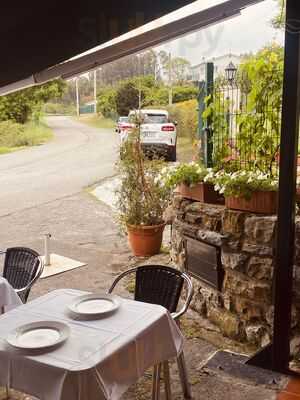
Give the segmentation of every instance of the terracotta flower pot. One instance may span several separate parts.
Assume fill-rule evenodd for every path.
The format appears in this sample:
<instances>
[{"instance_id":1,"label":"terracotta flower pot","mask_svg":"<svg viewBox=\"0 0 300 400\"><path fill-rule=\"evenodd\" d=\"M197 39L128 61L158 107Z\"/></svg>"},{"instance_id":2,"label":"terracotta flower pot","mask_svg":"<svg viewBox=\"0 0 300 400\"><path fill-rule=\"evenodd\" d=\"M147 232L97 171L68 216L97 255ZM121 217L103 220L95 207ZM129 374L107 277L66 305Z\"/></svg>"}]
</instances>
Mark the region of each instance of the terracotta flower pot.
<instances>
[{"instance_id":1,"label":"terracotta flower pot","mask_svg":"<svg viewBox=\"0 0 300 400\"><path fill-rule=\"evenodd\" d=\"M135 256L151 256L159 253L161 248L163 232L165 226L165 222L163 224L151 226L131 225L128 224L127 227L129 243L133 252Z\"/></svg>"},{"instance_id":2,"label":"terracotta flower pot","mask_svg":"<svg viewBox=\"0 0 300 400\"><path fill-rule=\"evenodd\" d=\"M259 191L253 193L251 199L247 200L241 197L227 197L225 200L225 204L227 208L236 210L247 211L255 213L270 214L276 214L277 210L277 191Z\"/></svg>"},{"instance_id":3,"label":"terracotta flower pot","mask_svg":"<svg viewBox=\"0 0 300 400\"><path fill-rule=\"evenodd\" d=\"M200 183L193 186L189 186L182 183L178 186L178 190L181 195L186 198L212 204L224 204L224 197L214 190L214 185L207 183Z\"/></svg>"}]
</instances>

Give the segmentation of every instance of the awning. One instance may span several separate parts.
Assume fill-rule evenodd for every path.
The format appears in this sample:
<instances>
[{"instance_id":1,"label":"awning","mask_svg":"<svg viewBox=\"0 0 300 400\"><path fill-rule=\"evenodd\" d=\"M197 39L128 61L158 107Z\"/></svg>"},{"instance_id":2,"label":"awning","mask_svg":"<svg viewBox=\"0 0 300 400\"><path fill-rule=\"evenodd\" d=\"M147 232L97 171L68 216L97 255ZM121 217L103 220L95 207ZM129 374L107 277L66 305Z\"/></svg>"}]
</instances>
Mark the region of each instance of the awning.
<instances>
[{"instance_id":1,"label":"awning","mask_svg":"<svg viewBox=\"0 0 300 400\"><path fill-rule=\"evenodd\" d=\"M52 63L50 68L37 69L41 64L41 59L48 63L59 54L61 59L65 55L64 61L72 50L65 48L66 37L62 36L56 52L50 47L44 46L37 51L39 58L33 57L32 62L10 61L9 68L4 68L4 64L0 64L0 96L23 88L43 83L58 77L67 78L95 69L102 65L123 57L163 43L188 33L204 28L240 14L241 10L253 4L258 3L265 0L228 0L221 3L217 0L211 0L211 4L215 5L192 14L188 14L188 10L175 14L173 18L160 18L132 31L96 47L80 56L58 64ZM191 2L187 1L172 0L172 8ZM71 38L66 35L74 52L76 47ZM136 10L140 10L144 2L140 1ZM155 15L152 10L149 14L144 11L143 15ZM101 26L102 37L110 37L103 34L103 26ZM170 6L165 6L164 10L170 10ZM16 82L18 76L22 76L22 79ZM160 1L162 5L169 2ZM28 52L32 52L31 46ZM10 81L14 83L5 84ZM92 43L91 40L85 43Z\"/></svg>"},{"instance_id":2,"label":"awning","mask_svg":"<svg viewBox=\"0 0 300 400\"><path fill-rule=\"evenodd\" d=\"M58 64L98 45L104 43L133 29L192 2L192 0L113 0L106 1L100 0L61 0L41 1L35 0L17 1L13 0L2 2L0 16L0 46L1 52L0 75L0 87L27 78L37 72Z\"/></svg>"}]
</instances>

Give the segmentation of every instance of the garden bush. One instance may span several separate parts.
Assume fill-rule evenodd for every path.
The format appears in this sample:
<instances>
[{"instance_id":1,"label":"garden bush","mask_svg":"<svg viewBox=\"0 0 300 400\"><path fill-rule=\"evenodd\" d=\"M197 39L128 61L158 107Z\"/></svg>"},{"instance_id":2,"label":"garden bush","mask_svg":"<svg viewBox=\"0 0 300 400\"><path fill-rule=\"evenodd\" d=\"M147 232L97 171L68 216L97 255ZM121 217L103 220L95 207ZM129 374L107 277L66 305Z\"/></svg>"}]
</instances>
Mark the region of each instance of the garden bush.
<instances>
[{"instance_id":1,"label":"garden bush","mask_svg":"<svg viewBox=\"0 0 300 400\"><path fill-rule=\"evenodd\" d=\"M45 141L52 137L51 131L48 127L43 124L36 124L31 122L24 125L9 120L7 121L0 122L0 147L8 148L12 148L26 146L31 146L43 143Z\"/></svg>"},{"instance_id":2,"label":"garden bush","mask_svg":"<svg viewBox=\"0 0 300 400\"><path fill-rule=\"evenodd\" d=\"M70 104L68 105L60 103L56 103L48 102L50 103L46 103L43 109L44 113L48 114L67 115L75 115L76 113L76 109L75 105Z\"/></svg>"},{"instance_id":3,"label":"garden bush","mask_svg":"<svg viewBox=\"0 0 300 400\"><path fill-rule=\"evenodd\" d=\"M173 103L177 103L182 102L189 100L196 99L199 93L199 89L194 86L190 85L188 86L177 86L173 87L172 91L173 93Z\"/></svg>"},{"instance_id":4,"label":"garden bush","mask_svg":"<svg viewBox=\"0 0 300 400\"><path fill-rule=\"evenodd\" d=\"M185 137L189 138L192 143L197 137L198 121L198 115L197 111L198 105L197 100L189 100L184 102L178 103L167 107L170 117L171 121L177 121L177 132L179 137Z\"/></svg>"}]
</instances>

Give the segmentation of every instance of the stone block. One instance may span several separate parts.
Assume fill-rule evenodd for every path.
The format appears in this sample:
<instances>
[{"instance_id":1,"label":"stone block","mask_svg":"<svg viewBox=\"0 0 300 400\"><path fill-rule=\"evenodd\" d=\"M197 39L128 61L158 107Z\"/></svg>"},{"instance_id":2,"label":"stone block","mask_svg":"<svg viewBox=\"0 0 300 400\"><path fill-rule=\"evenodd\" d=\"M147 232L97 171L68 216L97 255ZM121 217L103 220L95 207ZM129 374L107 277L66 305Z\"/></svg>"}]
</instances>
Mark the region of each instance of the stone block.
<instances>
[{"instance_id":1,"label":"stone block","mask_svg":"<svg viewBox=\"0 0 300 400\"><path fill-rule=\"evenodd\" d=\"M233 306L233 310L232 311L236 312L238 314L240 318L247 322L250 322L257 321L266 323L266 318L265 316L266 308L263 304L255 302L243 297L239 296L233 296L232 301Z\"/></svg>"},{"instance_id":2,"label":"stone block","mask_svg":"<svg viewBox=\"0 0 300 400\"><path fill-rule=\"evenodd\" d=\"M244 222L247 215L245 212L243 212L232 210L226 209L224 212L222 220L222 232L225 234L229 234L236 238L240 238L243 234L244 228Z\"/></svg>"},{"instance_id":3,"label":"stone block","mask_svg":"<svg viewBox=\"0 0 300 400\"><path fill-rule=\"evenodd\" d=\"M273 272L273 260L272 258L262 257L252 256L250 259L246 269L246 273L250 278L254 278L260 280L269 280L269 282L272 278Z\"/></svg>"},{"instance_id":4,"label":"stone block","mask_svg":"<svg viewBox=\"0 0 300 400\"><path fill-rule=\"evenodd\" d=\"M274 239L275 235L276 224L277 218L276 216L264 216L258 217L256 216L246 217L245 224L245 237L246 237L245 241L252 244L269 245L273 246Z\"/></svg>"},{"instance_id":5,"label":"stone block","mask_svg":"<svg viewBox=\"0 0 300 400\"><path fill-rule=\"evenodd\" d=\"M194 296L191 304L191 308L195 311L196 311L202 316L207 316L207 300L206 298L201 291L197 291Z\"/></svg>"},{"instance_id":6,"label":"stone block","mask_svg":"<svg viewBox=\"0 0 300 400\"><path fill-rule=\"evenodd\" d=\"M172 201L172 205L175 210L177 210L181 209L182 203L185 199L181 196L179 195L174 195Z\"/></svg>"},{"instance_id":7,"label":"stone block","mask_svg":"<svg viewBox=\"0 0 300 400\"><path fill-rule=\"evenodd\" d=\"M249 257L249 255L241 252L239 253L226 252L222 251L221 258L222 263L225 268L235 269L242 272L244 271L246 267L246 263Z\"/></svg>"},{"instance_id":8,"label":"stone block","mask_svg":"<svg viewBox=\"0 0 300 400\"><path fill-rule=\"evenodd\" d=\"M226 239L224 235L218 234L220 233L205 230L199 229L197 233L197 238L206 242L212 245L218 246L221 247L223 243L224 240Z\"/></svg>"},{"instance_id":9,"label":"stone block","mask_svg":"<svg viewBox=\"0 0 300 400\"><path fill-rule=\"evenodd\" d=\"M214 324L218 326L223 334L228 337L236 340L243 341L242 329L241 328L241 323L237 316L223 308L217 308L209 307L207 313L208 319Z\"/></svg>"},{"instance_id":10,"label":"stone block","mask_svg":"<svg viewBox=\"0 0 300 400\"><path fill-rule=\"evenodd\" d=\"M265 343L269 343L270 339L270 336L266 326L265 326L261 324L253 324L255 325L250 325L245 328L246 336L248 342L261 346Z\"/></svg>"},{"instance_id":11,"label":"stone block","mask_svg":"<svg viewBox=\"0 0 300 400\"><path fill-rule=\"evenodd\" d=\"M300 335L298 334L293 337L290 342L290 349L291 355L295 358L299 360L300 358Z\"/></svg>"},{"instance_id":12,"label":"stone block","mask_svg":"<svg viewBox=\"0 0 300 400\"><path fill-rule=\"evenodd\" d=\"M249 299L253 300L257 302L262 302L263 305L267 305L271 304L272 297L271 294L271 283L265 283L264 281L260 281L249 279L246 275L227 269L226 271L224 283L224 291L229 292L236 296L242 296Z\"/></svg>"},{"instance_id":13,"label":"stone block","mask_svg":"<svg viewBox=\"0 0 300 400\"><path fill-rule=\"evenodd\" d=\"M274 255L274 250L272 247L268 247L257 244L253 244L245 242L242 246L242 251L247 252L254 255L262 256L266 256L273 257Z\"/></svg>"},{"instance_id":14,"label":"stone block","mask_svg":"<svg viewBox=\"0 0 300 400\"><path fill-rule=\"evenodd\" d=\"M239 239L235 240L227 236L223 235L225 239L224 238L223 245L223 250L228 252L232 251L233 252L241 251L242 245L242 239Z\"/></svg>"},{"instance_id":15,"label":"stone block","mask_svg":"<svg viewBox=\"0 0 300 400\"><path fill-rule=\"evenodd\" d=\"M207 230L209 230L215 232L220 232L222 227L221 218L212 217L207 215L204 215L202 219L202 227Z\"/></svg>"},{"instance_id":16,"label":"stone block","mask_svg":"<svg viewBox=\"0 0 300 400\"><path fill-rule=\"evenodd\" d=\"M187 223L200 225L202 222L203 217L199 214L190 212L186 212L184 217L184 221Z\"/></svg>"},{"instance_id":17,"label":"stone block","mask_svg":"<svg viewBox=\"0 0 300 400\"><path fill-rule=\"evenodd\" d=\"M224 212L224 206L221 206L210 204L199 202L195 202L191 203L185 207L185 212L191 212L219 219L221 219Z\"/></svg>"}]
</instances>

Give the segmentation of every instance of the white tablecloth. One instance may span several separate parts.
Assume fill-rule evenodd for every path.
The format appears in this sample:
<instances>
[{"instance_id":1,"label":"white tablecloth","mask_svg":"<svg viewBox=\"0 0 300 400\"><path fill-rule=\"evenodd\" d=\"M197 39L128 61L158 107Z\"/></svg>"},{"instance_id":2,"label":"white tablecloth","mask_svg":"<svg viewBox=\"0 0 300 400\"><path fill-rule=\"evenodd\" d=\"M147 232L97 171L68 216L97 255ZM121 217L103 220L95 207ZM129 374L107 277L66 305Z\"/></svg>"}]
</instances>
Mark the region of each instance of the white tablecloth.
<instances>
[{"instance_id":1,"label":"white tablecloth","mask_svg":"<svg viewBox=\"0 0 300 400\"><path fill-rule=\"evenodd\" d=\"M1 313L1 308L4 307L5 311L6 311L22 304L22 303L19 297L16 293L15 291L5 278L1 277L0 278L0 315Z\"/></svg>"},{"instance_id":2,"label":"white tablecloth","mask_svg":"<svg viewBox=\"0 0 300 400\"><path fill-rule=\"evenodd\" d=\"M85 293L73 290L57 290L39 298L0 317L0 385L6 385L37 397L42 400L86 400L119 399L129 386L137 381L143 374L146 369L153 365L178 355L182 349L183 339L177 326L166 309L160 306L122 299L120 308L113 314L100 320L90 321L80 321L71 319L66 309L66 305L70 303L74 297ZM5 340L8 333L16 327L24 324L43 320L57 320L67 323L71 329L71 334L68 340L60 347L50 352L37 355L30 355L10 347Z\"/></svg>"}]
</instances>

